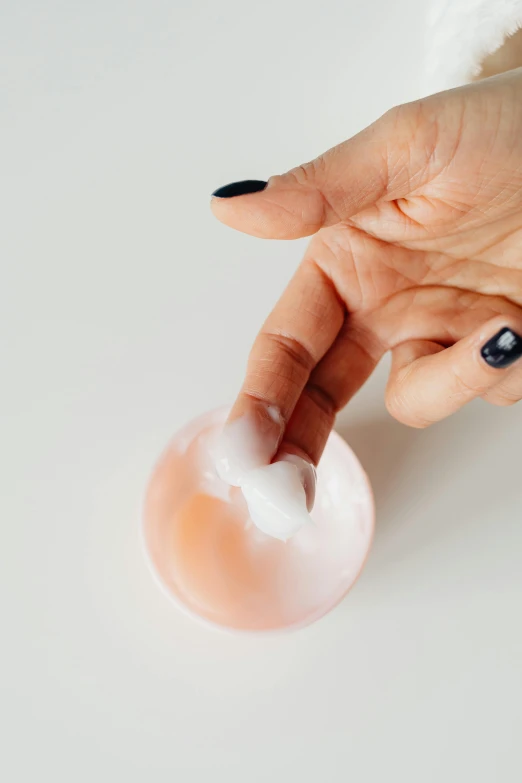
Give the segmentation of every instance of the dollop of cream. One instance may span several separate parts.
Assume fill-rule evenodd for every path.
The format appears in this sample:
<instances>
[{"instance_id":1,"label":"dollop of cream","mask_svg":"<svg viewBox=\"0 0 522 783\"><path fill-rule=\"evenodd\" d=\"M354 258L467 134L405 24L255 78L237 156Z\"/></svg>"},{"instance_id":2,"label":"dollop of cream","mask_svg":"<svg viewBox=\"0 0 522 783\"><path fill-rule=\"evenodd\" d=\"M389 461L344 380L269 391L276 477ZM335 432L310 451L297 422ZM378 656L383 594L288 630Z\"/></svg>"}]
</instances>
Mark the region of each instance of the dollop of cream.
<instances>
[{"instance_id":1,"label":"dollop of cream","mask_svg":"<svg viewBox=\"0 0 522 783\"><path fill-rule=\"evenodd\" d=\"M214 456L217 473L223 481L232 486L240 487L248 507L250 518L257 528L267 535L285 541L294 535L304 526L312 523L310 515L314 503L316 478L315 467L309 462L296 454L284 454L275 462L271 462L279 442L281 419L276 409L267 409L263 425L259 427L260 417L242 417L226 425L216 445Z\"/></svg>"},{"instance_id":2,"label":"dollop of cream","mask_svg":"<svg viewBox=\"0 0 522 783\"><path fill-rule=\"evenodd\" d=\"M247 472L244 476L240 486L246 501L251 519L258 529L273 537L286 541L303 527L311 522L307 507L306 495L298 467L288 462L281 461Z\"/></svg>"}]
</instances>

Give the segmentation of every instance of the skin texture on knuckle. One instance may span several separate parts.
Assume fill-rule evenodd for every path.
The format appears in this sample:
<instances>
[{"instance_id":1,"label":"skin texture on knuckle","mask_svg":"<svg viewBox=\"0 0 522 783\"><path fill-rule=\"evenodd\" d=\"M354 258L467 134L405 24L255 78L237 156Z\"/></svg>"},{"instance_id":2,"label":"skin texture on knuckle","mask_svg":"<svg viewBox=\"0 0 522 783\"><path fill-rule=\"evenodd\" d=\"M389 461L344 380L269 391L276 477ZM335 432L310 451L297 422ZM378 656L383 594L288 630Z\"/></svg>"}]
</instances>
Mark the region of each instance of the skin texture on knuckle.
<instances>
[{"instance_id":1,"label":"skin texture on knuckle","mask_svg":"<svg viewBox=\"0 0 522 783\"><path fill-rule=\"evenodd\" d=\"M389 141L389 192L392 196L407 179L410 192L431 182L443 172L455 157L461 142L465 108L465 102L461 95L456 92L450 96L446 93L439 94L394 107L381 118L380 122L384 133Z\"/></svg>"},{"instance_id":2,"label":"skin texture on knuckle","mask_svg":"<svg viewBox=\"0 0 522 783\"><path fill-rule=\"evenodd\" d=\"M328 421L330 426L332 426L339 408L337 401L332 397L324 387L310 380L305 387L302 393L307 395Z\"/></svg>"},{"instance_id":3,"label":"skin texture on knuckle","mask_svg":"<svg viewBox=\"0 0 522 783\"><path fill-rule=\"evenodd\" d=\"M413 403L410 395L403 394L392 387L389 391L388 389L385 396L385 405L388 412L392 417L402 424L417 429L424 429L431 425L433 422L425 418L418 413L417 405Z\"/></svg>"},{"instance_id":4,"label":"skin texture on knuckle","mask_svg":"<svg viewBox=\"0 0 522 783\"><path fill-rule=\"evenodd\" d=\"M466 401L485 394L492 384L489 378L478 380L470 378L469 380L463 376L458 368L453 367L452 371L453 377L453 382L452 397L462 398Z\"/></svg>"},{"instance_id":5,"label":"skin texture on knuckle","mask_svg":"<svg viewBox=\"0 0 522 783\"><path fill-rule=\"evenodd\" d=\"M342 152L339 156L343 144L310 161L293 168L279 179L274 179L278 184L291 188L295 186L300 190L309 193L305 212L302 216L303 222L316 225L316 231L325 225L331 225L339 222L342 218L340 205L344 203L344 192Z\"/></svg>"},{"instance_id":6,"label":"skin texture on knuckle","mask_svg":"<svg viewBox=\"0 0 522 783\"><path fill-rule=\"evenodd\" d=\"M303 186L317 187L319 183L323 180L326 170L326 163L324 154L319 157L298 166L292 169L284 176L290 180L292 180L297 184Z\"/></svg>"},{"instance_id":7,"label":"skin texture on knuckle","mask_svg":"<svg viewBox=\"0 0 522 783\"><path fill-rule=\"evenodd\" d=\"M311 354L310 350L296 339L280 332L274 332L267 330L263 330L260 336L265 339L267 344L266 353L272 362L274 354L290 360L285 363L301 368L308 375L316 362L316 358Z\"/></svg>"},{"instance_id":8,"label":"skin texture on knuckle","mask_svg":"<svg viewBox=\"0 0 522 783\"><path fill-rule=\"evenodd\" d=\"M379 118L370 129L371 138L379 152L381 160L382 178L382 197L388 200L393 200L407 195L418 184L422 184L423 178L422 173L426 164L426 155L422 153L426 133L419 120L419 102L395 106ZM421 156L417 153L421 149Z\"/></svg>"}]
</instances>

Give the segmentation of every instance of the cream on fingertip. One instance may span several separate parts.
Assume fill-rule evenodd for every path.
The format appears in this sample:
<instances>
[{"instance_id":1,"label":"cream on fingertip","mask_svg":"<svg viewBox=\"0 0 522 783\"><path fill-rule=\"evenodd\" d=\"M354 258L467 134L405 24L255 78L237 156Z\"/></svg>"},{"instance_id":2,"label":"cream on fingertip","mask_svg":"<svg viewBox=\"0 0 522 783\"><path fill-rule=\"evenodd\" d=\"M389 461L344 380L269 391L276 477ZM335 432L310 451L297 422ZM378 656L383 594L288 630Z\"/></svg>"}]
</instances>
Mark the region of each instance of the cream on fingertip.
<instances>
[{"instance_id":1,"label":"cream on fingertip","mask_svg":"<svg viewBox=\"0 0 522 783\"><path fill-rule=\"evenodd\" d=\"M309 514L313 507L315 497L316 471L310 462L295 454L283 453L274 464L272 460L282 435L283 420L277 408L266 406L226 424L218 441L214 454L217 473L222 480L231 485L240 488L247 503L250 516L256 527L266 534L285 541L311 521Z\"/></svg>"},{"instance_id":2,"label":"cream on fingertip","mask_svg":"<svg viewBox=\"0 0 522 783\"><path fill-rule=\"evenodd\" d=\"M246 473L242 479L241 489L249 510L250 517L258 529L270 536L286 541L302 528L312 522L307 507L306 494L299 468L293 463L285 461L278 461Z\"/></svg>"},{"instance_id":3,"label":"cream on fingertip","mask_svg":"<svg viewBox=\"0 0 522 783\"><path fill-rule=\"evenodd\" d=\"M242 477L245 473L270 463L277 450L284 428L282 416L277 408L259 403L252 411L232 421L227 422L221 433L216 445L214 454L216 469L221 479L232 486L240 486Z\"/></svg>"}]
</instances>

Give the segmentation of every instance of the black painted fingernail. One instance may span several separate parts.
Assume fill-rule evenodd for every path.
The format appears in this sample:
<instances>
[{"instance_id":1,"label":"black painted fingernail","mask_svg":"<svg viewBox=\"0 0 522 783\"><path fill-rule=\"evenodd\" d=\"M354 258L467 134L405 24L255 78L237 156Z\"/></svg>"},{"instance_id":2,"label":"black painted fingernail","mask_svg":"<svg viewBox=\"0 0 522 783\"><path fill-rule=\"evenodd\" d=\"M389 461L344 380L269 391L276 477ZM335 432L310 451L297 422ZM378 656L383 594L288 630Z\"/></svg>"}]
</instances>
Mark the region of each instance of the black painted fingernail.
<instances>
[{"instance_id":1,"label":"black painted fingernail","mask_svg":"<svg viewBox=\"0 0 522 783\"><path fill-rule=\"evenodd\" d=\"M506 327L502 329L484 345L481 350L481 354L483 358L490 366L498 368L504 368L509 366L522 356L522 338L510 329Z\"/></svg>"},{"instance_id":2,"label":"black painted fingernail","mask_svg":"<svg viewBox=\"0 0 522 783\"><path fill-rule=\"evenodd\" d=\"M222 198L229 198L263 191L266 187L268 183L266 181L256 180L243 180L245 181L234 182L219 188L211 194L213 197Z\"/></svg>"}]
</instances>

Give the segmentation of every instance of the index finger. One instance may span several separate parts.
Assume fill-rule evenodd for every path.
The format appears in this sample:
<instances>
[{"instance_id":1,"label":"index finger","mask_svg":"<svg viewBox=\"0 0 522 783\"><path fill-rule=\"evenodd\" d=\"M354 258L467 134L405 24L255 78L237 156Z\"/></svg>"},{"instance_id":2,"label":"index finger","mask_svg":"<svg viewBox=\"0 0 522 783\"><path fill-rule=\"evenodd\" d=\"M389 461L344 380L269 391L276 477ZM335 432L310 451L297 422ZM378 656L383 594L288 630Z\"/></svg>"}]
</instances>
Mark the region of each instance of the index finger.
<instances>
[{"instance_id":1,"label":"index finger","mask_svg":"<svg viewBox=\"0 0 522 783\"><path fill-rule=\"evenodd\" d=\"M267 464L272 460L285 436L285 431L314 369L330 349L341 329L345 318L345 308L332 282L312 259L305 259L290 282L274 309L265 322L254 343L248 360L246 376L241 390L232 408L224 434L225 467L221 474L232 483L238 483L238 478L243 470ZM289 452L299 453L314 462L313 454L300 447L293 448L285 439L285 446Z\"/></svg>"},{"instance_id":2,"label":"index finger","mask_svg":"<svg viewBox=\"0 0 522 783\"><path fill-rule=\"evenodd\" d=\"M341 328L345 317L345 308L332 282L313 260L307 260L302 263L273 310L266 320L254 343L248 360L246 376L240 393L231 413L231 419L242 415L251 403L252 399L277 408L281 415L283 422L287 423L314 368L330 348Z\"/></svg>"}]
</instances>

